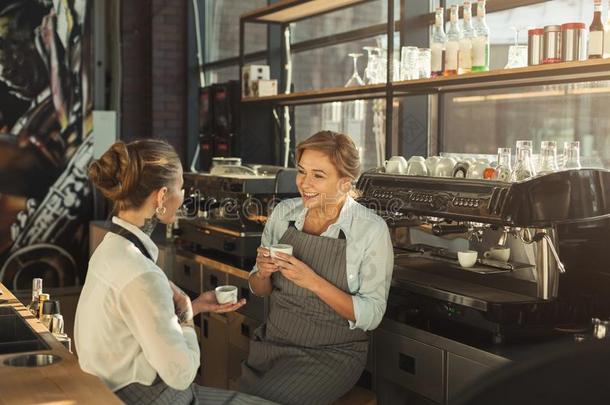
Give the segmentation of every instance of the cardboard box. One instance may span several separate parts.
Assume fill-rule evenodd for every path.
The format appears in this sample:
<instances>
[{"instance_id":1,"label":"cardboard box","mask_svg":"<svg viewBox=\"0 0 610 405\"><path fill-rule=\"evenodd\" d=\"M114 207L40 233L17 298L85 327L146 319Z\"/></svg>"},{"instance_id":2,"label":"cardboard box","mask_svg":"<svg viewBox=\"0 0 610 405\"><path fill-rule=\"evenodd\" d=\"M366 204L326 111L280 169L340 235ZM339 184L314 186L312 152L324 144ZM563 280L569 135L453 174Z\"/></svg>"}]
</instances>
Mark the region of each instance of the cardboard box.
<instances>
[{"instance_id":1,"label":"cardboard box","mask_svg":"<svg viewBox=\"0 0 610 405\"><path fill-rule=\"evenodd\" d=\"M251 88L252 92L252 96L257 97L272 96L278 94L277 84L277 80L257 80L253 82Z\"/></svg>"},{"instance_id":2,"label":"cardboard box","mask_svg":"<svg viewBox=\"0 0 610 405\"><path fill-rule=\"evenodd\" d=\"M254 95L252 88L253 83L258 80L269 80L270 74L270 69L268 65L247 65L242 67L241 77L242 85L242 97L250 97Z\"/></svg>"}]
</instances>

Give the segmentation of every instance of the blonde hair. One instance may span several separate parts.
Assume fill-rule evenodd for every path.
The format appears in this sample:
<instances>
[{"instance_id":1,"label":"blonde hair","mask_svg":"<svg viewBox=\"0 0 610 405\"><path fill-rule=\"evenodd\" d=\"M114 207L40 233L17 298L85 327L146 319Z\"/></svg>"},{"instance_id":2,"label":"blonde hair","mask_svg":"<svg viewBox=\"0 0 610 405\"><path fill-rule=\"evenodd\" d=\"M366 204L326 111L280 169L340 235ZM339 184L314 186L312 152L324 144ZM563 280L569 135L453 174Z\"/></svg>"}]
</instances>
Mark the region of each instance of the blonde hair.
<instances>
[{"instance_id":1,"label":"blonde hair","mask_svg":"<svg viewBox=\"0 0 610 405\"><path fill-rule=\"evenodd\" d=\"M116 142L97 160L93 161L89 167L88 173L92 182L101 192L104 196L113 202L115 211L141 207L153 191L170 185L182 168L180 159L172 146L161 140L140 140L127 144L120 142Z\"/></svg>"},{"instance_id":2,"label":"blonde hair","mask_svg":"<svg viewBox=\"0 0 610 405\"><path fill-rule=\"evenodd\" d=\"M296 148L296 162L298 164L304 151L308 149L319 151L327 155L341 176L350 178L352 181L357 179L360 174L360 160L358 151L352 139L347 135L330 131L322 131L313 135L307 139L299 143Z\"/></svg>"}]
</instances>

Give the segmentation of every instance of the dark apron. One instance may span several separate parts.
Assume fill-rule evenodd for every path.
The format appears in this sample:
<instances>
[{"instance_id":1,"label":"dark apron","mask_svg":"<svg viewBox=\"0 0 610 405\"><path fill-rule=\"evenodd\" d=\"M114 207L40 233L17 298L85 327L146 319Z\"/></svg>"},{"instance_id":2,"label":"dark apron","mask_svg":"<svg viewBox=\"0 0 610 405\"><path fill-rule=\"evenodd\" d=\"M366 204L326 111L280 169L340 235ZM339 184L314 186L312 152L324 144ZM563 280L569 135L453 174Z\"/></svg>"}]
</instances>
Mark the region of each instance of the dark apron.
<instances>
[{"instance_id":1,"label":"dark apron","mask_svg":"<svg viewBox=\"0 0 610 405\"><path fill-rule=\"evenodd\" d=\"M366 364L368 345L368 335L360 329L350 329L347 321L309 290L299 287L277 272L272 275L273 292L270 297L270 311L266 323L255 331L250 346L249 358L242 368L241 391L283 404L326 404L334 402L352 388L359 378ZM350 294L346 271L346 240L342 231L338 239L307 234L296 229L292 221L278 243L293 245L293 256L305 263L318 274L343 291Z\"/></svg>"},{"instance_id":2,"label":"dark apron","mask_svg":"<svg viewBox=\"0 0 610 405\"><path fill-rule=\"evenodd\" d=\"M115 394L125 403L129 405L173 405L220 404L252 405L269 404L259 398L251 397L237 392L200 386L195 384L184 390L177 390L170 387L157 375L155 381L149 386L138 383L132 383L116 391ZM152 257L149 253L140 239L131 232L124 228L113 223L110 228L110 231L123 237L133 243L141 252L145 256L152 261Z\"/></svg>"}]
</instances>

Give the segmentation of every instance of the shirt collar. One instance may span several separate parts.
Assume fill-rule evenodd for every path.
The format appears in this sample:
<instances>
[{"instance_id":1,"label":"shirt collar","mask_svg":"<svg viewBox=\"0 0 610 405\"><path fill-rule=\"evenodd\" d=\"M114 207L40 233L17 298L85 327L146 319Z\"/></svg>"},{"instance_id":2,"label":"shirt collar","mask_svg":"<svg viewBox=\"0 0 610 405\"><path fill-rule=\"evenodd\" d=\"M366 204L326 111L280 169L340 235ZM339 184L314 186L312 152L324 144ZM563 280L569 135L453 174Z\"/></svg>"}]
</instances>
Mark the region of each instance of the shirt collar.
<instances>
[{"instance_id":1,"label":"shirt collar","mask_svg":"<svg viewBox=\"0 0 610 405\"><path fill-rule=\"evenodd\" d=\"M144 245L148 252L151 256L154 262L156 262L158 255L158 248L149 236L136 226L116 216L112 216L112 222L124 228L134 234Z\"/></svg>"},{"instance_id":2,"label":"shirt collar","mask_svg":"<svg viewBox=\"0 0 610 405\"><path fill-rule=\"evenodd\" d=\"M346 199L339 215L336 221L330 225L325 233L330 229L337 228L341 230L348 236L350 230L350 226L352 218L353 208L357 203L351 195L347 195ZM295 226L301 230L308 210L308 208L303 205L301 205L301 209L292 211L286 220L291 221L295 221ZM299 203L302 204L302 199Z\"/></svg>"}]
</instances>

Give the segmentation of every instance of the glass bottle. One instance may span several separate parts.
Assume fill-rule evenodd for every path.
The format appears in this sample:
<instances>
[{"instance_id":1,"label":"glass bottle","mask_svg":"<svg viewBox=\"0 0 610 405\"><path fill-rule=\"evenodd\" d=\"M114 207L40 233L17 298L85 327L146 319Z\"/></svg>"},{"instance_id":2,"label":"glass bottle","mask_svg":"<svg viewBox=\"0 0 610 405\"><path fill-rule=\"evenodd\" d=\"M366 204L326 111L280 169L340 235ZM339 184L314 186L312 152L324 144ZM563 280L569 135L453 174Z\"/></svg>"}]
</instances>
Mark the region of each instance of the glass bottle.
<instances>
[{"instance_id":1,"label":"glass bottle","mask_svg":"<svg viewBox=\"0 0 610 405\"><path fill-rule=\"evenodd\" d=\"M445 63L444 76L453 76L458 74L459 51L460 47L460 42L462 35L458 22L458 18L459 12L458 5L452 5L450 11L450 20L449 29L447 33L447 39L445 55Z\"/></svg>"},{"instance_id":2,"label":"glass bottle","mask_svg":"<svg viewBox=\"0 0 610 405\"><path fill-rule=\"evenodd\" d=\"M594 0L594 15L592 23L591 22L588 43L588 59L598 59L602 58L604 50L604 26L602 22L602 5L601 0Z\"/></svg>"},{"instance_id":3,"label":"glass bottle","mask_svg":"<svg viewBox=\"0 0 610 405\"><path fill-rule=\"evenodd\" d=\"M579 169L582 167L580 161L580 145L579 141L574 141L570 142L564 142L564 156L563 169Z\"/></svg>"},{"instance_id":4,"label":"glass bottle","mask_svg":"<svg viewBox=\"0 0 610 405\"><path fill-rule=\"evenodd\" d=\"M498 163L494 171L492 179L497 181L510 182L511 178L512 168L512 152L511 148L498 148Z\"/></svg>"},{"instance_id":5,"label":"glass bottle","mask_svg":"<svg viewBox=\"0 0 610 405\"><path fill-rule=\"evenodd\" d=\"M486 0L478 0L477 5L477 18L474 26L475 36L472 41L472 50L473 54L472 59L472 72L489 71L490 61L490 31L486 23Z\"/></svg>"},{"instance_id":6,"label":"glass bottle","mask_svg":"<svg viewBox=\"0 0 610 405\"><path fill-rule=\"evenodd\" d=\"M469 73L472 68L472 42L475 35L474 29L472 23L472 7L470 2L466 1L463 5L463 21L462 36L460 40L459 55L459 74Z\"/></svg>"},{"instance_id":7,"label":"glass bottle","mask_svg":"<svg viewBox=\"0 0 610 405\"><path fill-rule=\"evenodd\" d=\"M511 181L523 181L528 179L536 175L536 172L533 165L532 160L532 149L522 144L521 146L517 148L517 153L516 160L514 168L511 173ZM531 146L531 141L524 141L529 142Z\"/></svg>"},{"instance_id":8,"label":"glass bottle","mask_svg":"<svg viewBox=\"0 0 610 405\"><path fill-rule=\"evenodd\" d=\"M444 65L443 67L445 49L447 41L447 37L444 30L444 11L443 7L436 8L435 23L433 30L431 48L432 57L431 58L431 73L432 77L442 76L444 71Z\"/></svg>"},{"instance_id":9,"label":"glass bottle","mask_svg":"<svg viewBox=\"0 0 610 405\"><path fill-rule=\"evenodd\" d=\"M604 26L604 50L603 55L604 59L610 58L610 1L608 1L608 18L605 25Z\"/></svg>"},{"instance_id":10,"label":"glass bottle","mask_svg":"<svg viewBox=\"0 0 610 405\"><path fill-rule=\"evenodd\" d=\"M541 144L540 161L539 170L539 174L545 174L555 172L559 170L557 163L557 145L555 141L542 141Z\"/></svg>"},{"instance_id":11,"label":"glass bottle","mask_svg":"<svg viewBox=\"0 0 610 405\"><path fill-rule=\"evenodd\" d=\"M39 301L39 297L42 292L42 278L34 278L32 281L32 298L30 303L28 304L27 309L34 315L38 315Z\"/></svg>"}]
</instances>

